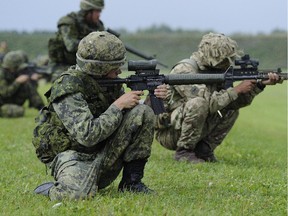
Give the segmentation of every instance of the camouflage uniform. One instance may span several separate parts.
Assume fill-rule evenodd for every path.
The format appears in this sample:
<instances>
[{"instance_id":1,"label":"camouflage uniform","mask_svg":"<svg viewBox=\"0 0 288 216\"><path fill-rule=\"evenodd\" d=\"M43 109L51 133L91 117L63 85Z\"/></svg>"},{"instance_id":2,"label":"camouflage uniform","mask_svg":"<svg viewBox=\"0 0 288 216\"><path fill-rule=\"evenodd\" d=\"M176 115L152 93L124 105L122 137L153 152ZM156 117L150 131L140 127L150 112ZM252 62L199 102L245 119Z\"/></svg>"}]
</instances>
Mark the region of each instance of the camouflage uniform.
<instances>
[{"instance_id":1,"label":"camouflage uniform","mask_svg":"<svg viewBox=\"0 0 288 216\"><path fill-rule=\"evenodd\" d=\"M1 41L0 44L0 67L2 63L5 55L9 52L8 46L6 41Z\"/></svg>"},{"instance_id":2,"label":"camouflage uniform","mask_svg":"<svg viewBox=\"0 0 288 216\"><path fill-rule=\"evenodd\" d=\"M261 92L263 88L256 87L250 93L238 95L231 86L226 89L223 85L215 84L203 85L186 85L170 86L169 96L165 101L165 105L168 112L158 117L158 124L156 132L156 138L163 147L172 150L188 150L193 153L196 152L194 159L198 162L202 161L197 159L197 157L207 161L216 160L213 154L215 149L223 140L234 124L239 114L239 109L249 105L255 96ZM236 43L228 38L222 36L224 41L222 45L223 50L215 48L215 52L220 52L216 55L219 58L215 60L214 56L210 57L203 44L209 44L212 39L220 35L210 33L203 38L198 52L194 52L190 58L181 61L175 65L171 72L173 74L199 73L203 70L210 68L215 68L217 64L227 58L232 62L234 57L236 56ZM224 47L226 40L230 40L225 44L230 44L235 49L229 50L231 47ZM201 151L203 150L209 152L209 155L203 155ZM176 160L180 158L175 155ZM232 53L230 57L227 53Z\"/></svg>"},{"instance_id":3,"label":"camouflage uniform","mask_svg":"<svg viewBox=\"0 0 288 216\"><path fill-rule=\"evenodd\" d=\"M38 119L38 125L34 131L33 143L36 148L36 152L39 159L51 168L51 173L56 181L49 190L49 196L51 200L60 200L64 198L73 199L78 199L92 197L97 193L97 189L105 188L114 181L124 166L123 179L126 175L125 166L139 163L144 170L144 165L150 156L154 130L153 126L154 116L152 109L145 105L138 105L130 110L122 111L112 103L124 93L121 85L117 85L108 87L100 86L95 78L99 77L99 71L108 71L123 64L125 59L117 54L114 50L121 53L126 53L122 42L118 48L116 43L119 39L104 32L94 32L85 37L80 43L77 55L78 64L70 69L55 80L51 88L46 94L49 104L42 111ZM96 52L103 49L106 53L103 58L103 52L99 52L104 60L108 59L111 63L100 64L98 60L86 60L82 53L86 53L92 44L89 39L97 41L101 35L100 40L106 37L110 40L102 45L105 47L96 48ZM143 176L143 170L136 174L139 181ZM111 52L107 52L107 44L110 43ZM92 53L95 58L97 58L97 54ZM118 59L112 63L111 59Z\"/></svg>"},{"instance_id":4,"label":"camouflage uniform","mask_svg":"<svg viewBox=\"0 0 288 216\"><path fill-rule=\"evenodd\" d=\"M37 91L37 87L30 81L23 83L19 83L15 81L17 77L21 75L22 71L24 71L27 65L23 57L20 52L16 51L11 51L5 55L3 62L3 68L0 69L0 116L5 117L20 117L24 115L24 108L23 106L27 99L29 102L29 106L40 110L44 105L44 103L41 97Z\"/></svg>"},{"instance_id":5,"label":"camouflage uniform","mask_svg":"<svg viewBox=\"0 0 288 216\"><path fill-rule=\"evenodd\" d=\"M76 54L79 42L83 38L90 33L94 31L104 31L104 24L100 19L98 23L88 23L85 19L85 17L90 10L97 9L101 10L104 6L103 0L90 0L84 1L82 0L80 6L81 10L77 12L72 12L60 18L57 24L58 31L56 32L56 36L50 39L48 44L49 54L49 66L51 67L52 79L53 82L61 73L65 71L71 66L76 64ZM88 5L90 3L89 2L96 4L92 6Z\"/></svg>"}]
</instances>

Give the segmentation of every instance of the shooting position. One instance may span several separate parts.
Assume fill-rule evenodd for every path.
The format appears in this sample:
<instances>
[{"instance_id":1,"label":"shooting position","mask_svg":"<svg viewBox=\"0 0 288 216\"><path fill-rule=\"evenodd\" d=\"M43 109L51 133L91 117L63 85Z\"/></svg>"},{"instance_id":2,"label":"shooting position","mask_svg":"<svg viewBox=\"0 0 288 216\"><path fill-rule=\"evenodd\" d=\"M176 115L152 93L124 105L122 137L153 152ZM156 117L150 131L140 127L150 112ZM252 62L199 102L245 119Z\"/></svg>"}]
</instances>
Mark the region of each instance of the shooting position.
<instances>
[{"instance_id":1,"label":"shooting position","mask_svg":"<svg viewBox=\"0 0 288 216\"><path fill-rule=\"evenodd\" d=\"M36 154L40 161L50 168L55 181L42 184L35 189L35 193L49 196L50 200L75 199L84 199L94 197L99 189L105 188L113 182L123 169L122 179L118 187L119 192L148 193L154 192L141 181L144 175L144 168L151 154L151 146L153 141L155 116L151 108L144 104L139 104L143 91L139 89L125 93L121 84L117 84L107 87L99 85L98 78L104 77L111 80L116 79L121 72L120 67L125 63L126 51L124 44L115 36L105 31L91 32L80 41L77 53L77 64L62 74L54 81L51 88L45 95L49 104L43 108L37 120L37 126L34 131L34 137L32 141L36 149ZM167 89L160 86L153 93L156 97L165 98L167 94Z\"/></svg>"},{"instance_id":2,"label":"shooting position","mask_svg":"<svg viewBox=\"0 0 288 216\"><path fill-rule=\"evenodd\" d=\"M143 60L136 61L128 60L128 71L135 71L135 73L126 78L115 77L114 79L101 78L97 79L99 84L104 87L112 86L116 84L126 84L131 90L138 91L149 90L147 103L151 104L153 110L156 115L166 112L163 101L155 96L154 93L158 86L165 84L172 85L210 84L224 85L227 87L232 86L234 81L249 80L254 80L259 86L262 81L269 80L273 76L276 78L275 84L280 83L287 79L287 73L281 73L281 69L273 70L258 70L259 61L250 59L249 55L245 55L239 60L235 60L235 64L238 68L230 66L226 71L218 69L201 71L203 73L194 73L186 72L182 74L167 74L169 75L160 74L160 70L156 68L158 61L155 59L147 61ZM271 75L271 73L275 74Z\"/></svg>"},{"instance_id":3,"label":"shooting position","mask_svg":"<svg viewBox=\"0 0 288 216\"><path fill-rule=\"evenodd\" d=\"M4 57L2 67L0 70L0 116L5 117L20 117L24 116L24 103L29 100L29 107L35 108L39 110L45 105L41 97L37 91L37 83L39 76L35 71L30 69L28 63L28 59L26 53L20 50L8 52Z\"/></svg>"},{"instance_id":4,"label":"shooting position","mask_svg":"<svg viewBox=\"0 0 288 216\"><path fill-rule=\"evenodd\" d=\"M203 36L196 52L193 52L190 58L182 60L175 65L170 74L177 75L207 77L206 81L201 84L193 85L170 85L168 96L164 103L167 112L158 116L156 134L156 138L161 145L166 148L175 151L174 159L177 161L187 161L192 163L211 162L217 161L213 151L220 145L235 123L239 114L239 109L250 105L255 97L265 89L269 85L273 85L280 83L287 79L287 74L278 72L280 70L272 70L264 71L258 70L258 63L252 60L247 56L237 61L242 54L239 50L236 41L222 34L210 33ZM234 87L232 81L239 81L243 80Z\"/></svg>"}]
</instances>

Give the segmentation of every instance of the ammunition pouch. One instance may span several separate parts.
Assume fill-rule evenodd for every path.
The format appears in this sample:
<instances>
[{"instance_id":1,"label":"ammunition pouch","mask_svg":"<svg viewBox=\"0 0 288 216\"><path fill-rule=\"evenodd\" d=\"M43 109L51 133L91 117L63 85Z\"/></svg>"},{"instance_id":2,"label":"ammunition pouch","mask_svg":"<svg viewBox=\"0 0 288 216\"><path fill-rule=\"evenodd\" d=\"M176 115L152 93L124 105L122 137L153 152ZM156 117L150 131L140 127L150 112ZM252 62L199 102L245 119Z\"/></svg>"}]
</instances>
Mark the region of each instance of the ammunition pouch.
<instances>
[{"instance_id":1,"label":"ammunition pouch","mask_svg":"<svg viewBox=\"0 0 288 216\"><path fill-rule=\"evenodd\" d=\"M36 127L33 132L33 137L32 142L36 150L36 154L40 161L46 164L52 161L57 154L71 148L71 141L68 136L65 128L60 121L54 120L58 117L55 112L50 112L46 106L40 111L40 115L36 119L36 123L38 123Z\"/></svg>"}]
</instances>

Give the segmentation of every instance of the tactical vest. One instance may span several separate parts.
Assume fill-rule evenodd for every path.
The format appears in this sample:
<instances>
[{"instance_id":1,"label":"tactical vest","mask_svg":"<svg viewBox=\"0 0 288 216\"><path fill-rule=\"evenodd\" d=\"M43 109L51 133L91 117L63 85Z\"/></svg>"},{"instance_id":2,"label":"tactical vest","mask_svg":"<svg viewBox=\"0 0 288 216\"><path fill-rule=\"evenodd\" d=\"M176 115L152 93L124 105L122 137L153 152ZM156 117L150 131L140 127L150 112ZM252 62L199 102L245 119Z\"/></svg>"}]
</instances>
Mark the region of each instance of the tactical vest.
<instances>
[{"instance_id":1,"label":"tactical vest","mask_svg":"<svg viewBox=\"0 0 288 216\"><path fill-rule=\"evenodd\" d=\"M186 95L181 92L184 90L180 90L178 86L170 86L171 94L170 100L166 102L165 106L167 111L170 112L171 112L181 105L187 101ZM199 70L198 66L195 60L194 59L190 59L186 58L188 59L184 59L178 62L172 67L171 71L177 66L180 64L181 64L185 63L190 65L192 71L195 71L196 74Z\"/></svg>"},{"instance_id":2,"label":"tactical vest","mask_svg":"<svg viewBox=\"0 0 288 216\"><path fill-rule=\"evenodd\" d=\"M104 26L101 20L98 24L91 27L84 21L83 14L79 12L77 13L73 12L68 14L68 15L63 17L58 21L57 26L59 28L63 25L67 25L73 27L73 35L76 37L72 39L77 38L79 41L90 33L94 31L102 31L104 30ZM59 30L54 37L50 38L48 42L48 52L50 61L54 63L68 65L75 65L76 63L76 49L75 52L69 52L66 48L61 34Z\"/></svg>"},{"instance_id":3,"label":"tactical vest","mask_svg":"<svg viewBox=\"0 0 288 216\"><path fill-rule=\"evenodd\" d=\"M53 108L52 103L68 95L78 93L82 93L84 99L87 103L91 112L95 118L99 117L122 93L122 87L118 85L112 86L104 92L94 78L82 72L71 68L57 79L49 90L45 95L48 101L48 105L43 108L36 120L37 125L34 131L32 142L36 150L37 157L44 163L48 163L52 161L57 154L69 149L75 150L86 153L94 153L99 146L89 148L81 145L75 140L71 136L66 129Z\"/></svg>"}]
</instances>

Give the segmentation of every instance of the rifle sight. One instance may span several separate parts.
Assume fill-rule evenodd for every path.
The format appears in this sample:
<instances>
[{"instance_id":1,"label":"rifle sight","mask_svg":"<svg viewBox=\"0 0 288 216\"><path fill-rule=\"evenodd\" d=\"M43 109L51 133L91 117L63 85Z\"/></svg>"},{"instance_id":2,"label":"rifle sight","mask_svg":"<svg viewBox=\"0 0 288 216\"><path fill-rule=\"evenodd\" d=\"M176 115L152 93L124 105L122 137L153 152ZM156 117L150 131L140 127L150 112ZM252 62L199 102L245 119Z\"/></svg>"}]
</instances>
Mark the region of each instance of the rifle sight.
<instances>
[{"instance_id":1,"label":"rifle sight","mask_svg":"<svg viewBox=\"0 0 288 216\"><path fill-rule=\"evenodd\" d=\"M237 60L235 60L235 65L239 65L242 69L245 68L249 67L247 66L253 66L251 67L257 69L258 65L259 65L259 61L258 60L250 59L250 56L247 54L243 56L242 55L241 59Z\"/></svg>"},{"instance_id":2,"label":"rifle sight","mask_svg":"<svg viewBox=\"0 0 288 216\"><path fill-rule=\"evenodd\" d=\"M157 65L157 60L155 59L153 59L148 61L144 60L139 60L135 61L131 60L128 61L128 71L132 71L147 70L155 70Z\"/></svg>"}]
</instances>

